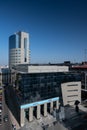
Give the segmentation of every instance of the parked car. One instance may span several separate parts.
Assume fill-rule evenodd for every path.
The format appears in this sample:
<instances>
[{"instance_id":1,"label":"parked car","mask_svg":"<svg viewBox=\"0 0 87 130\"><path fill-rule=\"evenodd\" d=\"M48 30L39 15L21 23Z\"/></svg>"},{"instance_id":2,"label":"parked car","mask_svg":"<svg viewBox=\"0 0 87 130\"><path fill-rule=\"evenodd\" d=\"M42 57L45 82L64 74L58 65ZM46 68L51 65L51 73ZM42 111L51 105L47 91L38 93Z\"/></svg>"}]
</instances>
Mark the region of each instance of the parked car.
<instances>
[{"instance_id":1,"label":"parked car","mask_svg":"<svg viewBox=\"0 0 87 130\"><path fill-rule=\"evenodd\" d=\"M3 119L5 123L6 122L8 121L8 115L5 115Z\"/></svg>"},{"instance_id":2,"label":"parked car","mask_svg":"<svg viewBox=\"0 0 87 130\"><path fill-rule=\"evenodd\" d=\"M2 107L2 103L0 103L0 109Z\"/></svg>"},{"instance_id":3,"label":"parked car","mask_svg":"<svg viewBox=\"0 0 87 130\"><path fill-rule=\"evenodd\" d=\"M16 130L16 124L12 124L12 126L13 130Z\"/></svg>"},{"instance_id":4,"label":"parked car","mask_svg":"<svg viewBox=\"0 0 87 130\"><path fill-rule=\"evenodd\" d=\"M0 95L0 101L2 101L2 95Z\"/></svg>"},{"instance_id":5,"label":"parked car","mask_svg":"<svg viewBox=\"0 0 87 130\"><path fill-rule=\"evenodd\" d=\"M2 111L0 111L0 115L2 115Z\"/></svg>"},{"instance_id":6,"label":"parked car","mask_svg":"<svg viewBox=\"0 0 87 130\"><path fill-rule=\"evenodd\" d=\"M0 125L2 125L2 119L0 117Z\"/></svg>"},{"instance_id":7,"label":"parked car","mask_svg":"<svg viewBox=\"0 0 87 130\"><path fill-rule=\"evenodd\" d=\"M0 89L2 89L2 86L0 86Z\"/></svg>"},{"instance_id":8,"label":"parked car","mask_svg":"<svg viewBox=\"0 0 87 130\"><path fill-rule=\"evenodd\" d=\"M0 89L0 93L1 95L3 90L1 89Z\"/></svg>"},{"instance_id":9,"label":"parked car","mask_svg":"<svg viewBox=\"0 0 87 130\"><path fill-rule=\"evenodd\" d=\"M0 106L0 112L2 112L2 106Z\"/></svg>"},{"instance_id":10,"label":"parked car","mask_svg":"<svg viewBox=\"0 0 87 130\"><path fill-rule=\"evenodd\" d=\"M0 119L2 119L2 115L0 115Z\"/></svg>"}]
</instances>

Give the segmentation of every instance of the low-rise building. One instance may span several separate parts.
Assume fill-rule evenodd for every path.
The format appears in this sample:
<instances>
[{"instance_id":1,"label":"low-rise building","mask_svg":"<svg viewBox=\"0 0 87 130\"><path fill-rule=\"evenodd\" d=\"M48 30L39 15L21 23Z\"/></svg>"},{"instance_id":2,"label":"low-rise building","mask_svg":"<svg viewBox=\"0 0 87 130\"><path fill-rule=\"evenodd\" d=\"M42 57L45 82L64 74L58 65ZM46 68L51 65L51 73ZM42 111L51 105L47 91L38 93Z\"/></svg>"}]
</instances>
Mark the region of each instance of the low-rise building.
<instances>
[{"instance_id":1,"label":"low-rise building","mask_svg":"<svg viewBox=\"0 0 87 130\"><path fill-rule=\"evenodd\" d=\"M1 66L0 69L0 85L2 85L10 83L10 74L11 74L9 69L8 66Z\"/></svg>"},{"instance_id":2,"label":"low-rise building","mask_svg":"<svg viewBox=\"0 0 87 130\"><path fill-rule=\"evenodd\" d=\"M53 64L43 64L45 65L37 64L32 64L28 65L18 65L13 67L12 70L12 78L11 76L12 81L12 85L9 89L12 99L13 100L14 98L14 103L17 109L15 110L18 111L18 120L21 126L23 126L25 121L25 116L29 121L33 121L34 120L34 116L38 119L42 118L41 117L41 114L43 114L43 116L47 116L48 114L46 113L50 112L49 113L53 112L54 109L59 109L59 102L61 103L63 102L62 97L61 85L62 83L73 82L77 81L76 82L80 81L80 75L77 73L75 73L69 72L68 66L60 66L56 64L52 65Z\"/></svg>"}]
</instances>

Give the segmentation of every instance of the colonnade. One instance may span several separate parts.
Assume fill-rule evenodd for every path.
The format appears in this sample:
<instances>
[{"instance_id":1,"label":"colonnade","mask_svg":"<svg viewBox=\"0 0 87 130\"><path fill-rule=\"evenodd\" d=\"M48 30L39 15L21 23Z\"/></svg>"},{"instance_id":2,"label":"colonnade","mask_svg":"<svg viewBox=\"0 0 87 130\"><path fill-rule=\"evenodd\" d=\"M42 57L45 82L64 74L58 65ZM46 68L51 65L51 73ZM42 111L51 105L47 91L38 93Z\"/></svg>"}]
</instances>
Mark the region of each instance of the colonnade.
<instances>
[{"instance_id":1,"label":"colonnade","mask_svg":"<svg viewBox=\"0 0 87 130\"><path fill-rule=\"evenodd\" d=\"M48 112L47 111L47 104L50 103L50 113L53 111L54 107L54 101L49 101L51 102L46 102L43 104L38 104L34 106L29 107L31 106L28 107L30 108L26 108L29 110L29 122L33 121L34 114L33 113L34 107L36 107L36 118L39 119L41 118L41 105L43 105L43 116L46 117ZM20 115L20 125L23 126L24 126L25 120L25 109L23 108L21 108ZM59 109L59 100L56 100L55 103L55 109Z\"/></svg>"}]
</instances>

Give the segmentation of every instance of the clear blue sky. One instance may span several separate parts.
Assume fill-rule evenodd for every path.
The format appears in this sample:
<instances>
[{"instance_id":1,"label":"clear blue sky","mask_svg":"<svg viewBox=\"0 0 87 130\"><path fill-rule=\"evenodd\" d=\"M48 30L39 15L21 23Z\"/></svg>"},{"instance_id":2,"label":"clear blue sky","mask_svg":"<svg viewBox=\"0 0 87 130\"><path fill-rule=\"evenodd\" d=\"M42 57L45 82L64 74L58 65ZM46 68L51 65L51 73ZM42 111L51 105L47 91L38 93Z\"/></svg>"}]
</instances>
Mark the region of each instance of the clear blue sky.
<instances>
[{"instance_id":1,"label":"clear blue sky","mask_svg":"<svg viewBox=\"0 0 87 130\"><path fill-rule=\"evenodd\" d=\"M0 65L7 65L8 63L8 37L19 30L28 32L30 35L30 40L31 58L31 62L34 63L39 63L58 62L62 62L66 60L69 60L73 62L80 62L84 60L84 50L87 49L87 0L0 0Z\"/></svg>"}]
</instances>

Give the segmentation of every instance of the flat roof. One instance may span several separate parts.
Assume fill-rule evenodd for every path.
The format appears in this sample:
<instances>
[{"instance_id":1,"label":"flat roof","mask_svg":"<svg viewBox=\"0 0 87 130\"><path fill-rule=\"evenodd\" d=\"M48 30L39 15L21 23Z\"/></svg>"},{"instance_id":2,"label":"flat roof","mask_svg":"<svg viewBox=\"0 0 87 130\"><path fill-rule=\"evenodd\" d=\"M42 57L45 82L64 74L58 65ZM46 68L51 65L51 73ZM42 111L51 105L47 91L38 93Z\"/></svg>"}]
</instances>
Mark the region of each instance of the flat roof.
<instances>
[{"instance_id":1,"label":"flat roof","mask_svg":"<svg viewBox=\"0 0 87 130\"><path fill-rule=\"evenodd\" d=\"M68 72L69 71L69 67L64 65L52 64L20 64L22 65L17 65L12 67L12 69L17 70L15 71L19 72L23 71L21 72L34 73L41 73L46 72L44 73L49 72Z\"/></svg>"},{"instance_id":2,"label":"flat roof","mask_svg":"<svg viewBox=\"0 0 87 130\"><path fill-rule=\"evenodd\" d=\"M47 66L51 65L49 66L53 65L52 66L56 65L61 66L68 66L64 64L59 63L61 64L55 63L34 63L30 64L18 64L13 66L24 66L22 65L27 66L44 66L47 65L45 66L49 65Z\"/></svg>"},{"instance_id":3,"label":"flat roof","mask_svg":"<svg viewBox=\"0 0 87 130\"><path fill-rule=\"evenodd\" d=\"M75 65L77 66L72 66L72 68L77 69L87 69L87 65Z\"/></svg>"}]
</instances>

